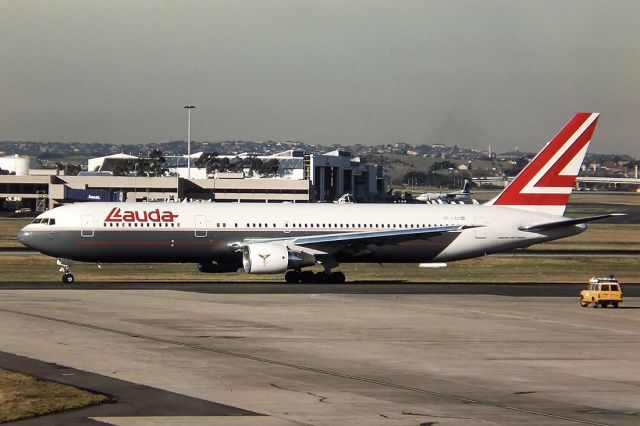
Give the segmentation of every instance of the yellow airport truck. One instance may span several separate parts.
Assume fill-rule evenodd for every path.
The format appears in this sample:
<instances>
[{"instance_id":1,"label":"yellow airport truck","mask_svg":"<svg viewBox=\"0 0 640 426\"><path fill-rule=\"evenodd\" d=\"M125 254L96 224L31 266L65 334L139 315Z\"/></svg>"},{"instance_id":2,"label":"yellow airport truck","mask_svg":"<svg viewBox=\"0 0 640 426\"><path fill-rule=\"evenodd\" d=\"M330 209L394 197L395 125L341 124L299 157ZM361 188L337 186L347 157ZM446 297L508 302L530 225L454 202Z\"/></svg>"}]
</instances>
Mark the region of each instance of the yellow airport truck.
<instances>
[{"instance_id":1,"label":"yellow airport truck","mask_svg":"<svg viewBox=\"0 0 640 426\"><path fill-rule=\"evenodd\" d=\"M619 304L623 302L623 294L619 282L615 279L613 275L606 277L592 277L589 281L588 287L580 292L580 304L582 307L586 307L592 304L593 308L603 307L603 308L607 307L611 304L614 308L618 308Z\"/></svg>"}]
</instances>

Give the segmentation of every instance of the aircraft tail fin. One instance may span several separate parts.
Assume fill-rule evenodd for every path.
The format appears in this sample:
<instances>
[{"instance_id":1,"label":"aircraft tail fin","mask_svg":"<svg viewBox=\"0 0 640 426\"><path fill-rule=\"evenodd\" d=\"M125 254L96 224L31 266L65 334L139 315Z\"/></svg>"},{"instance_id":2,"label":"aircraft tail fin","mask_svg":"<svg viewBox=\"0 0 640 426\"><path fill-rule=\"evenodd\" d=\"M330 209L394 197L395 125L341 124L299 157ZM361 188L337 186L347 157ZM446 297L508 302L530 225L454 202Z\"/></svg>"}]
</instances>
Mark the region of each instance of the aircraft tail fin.
<instances>
[{"instance_id":1,"label":"aircraft tail fin","mask_svg":"<svg viewBox=\"0 0 640 426\"><path fill-rule=\"evenodd\" d=\"M462 190L461 193L464 194L469 194L472 192L470 191L471 185L471 179L466 179Z\"/></svg>"},{"instance_id":2,"label":"aircraft tail fin","mask_svg":"<svg viewBox=\"0 0 640 426\"><path fill-rule=\"evenodd\" d=\"M563 128L534 158L498 196L486 204L495 205L558 215L563 215L578 173L581 166L599 117L599 113L577 113Z\"/></svg>"}]
</instances>

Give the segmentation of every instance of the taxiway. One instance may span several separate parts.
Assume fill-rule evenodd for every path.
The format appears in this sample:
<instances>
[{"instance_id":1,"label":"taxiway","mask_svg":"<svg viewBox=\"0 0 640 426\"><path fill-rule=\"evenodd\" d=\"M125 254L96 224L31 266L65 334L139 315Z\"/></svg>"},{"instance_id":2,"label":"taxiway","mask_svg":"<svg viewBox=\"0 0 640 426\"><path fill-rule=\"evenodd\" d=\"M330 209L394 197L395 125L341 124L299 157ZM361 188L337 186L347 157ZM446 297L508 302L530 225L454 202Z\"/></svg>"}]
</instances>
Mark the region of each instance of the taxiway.
<instances>
[{"instance_id":1,"label":"taxiway","mask_svg":"<svg viewBox=\"0 0 640 426\"><path fill-rule=\"evenodd\" d=\"M117 425L160 424L231 424L246 425L299 424L368 424L418 425L533 424L537 425L604 424L636 425L640 419L640 299L628 296L621 309L579 308L576 296L543 295L522 288L519 295L483 294L479 291L418 292L315 292L305 285L307 292L235 294L229 292L182 289L44 289L6 289L0 289L0 337L3 352L64 366L136 386L141 385L186 398L212 402L228 408L213 416L196 410L191 417L178 409L175 415L152 406L137 414L131 410L117 411L117 402L106 415L78 409L74 422L99 421ZM95 381L94 390L101 392L99 379ZM48 417L49 424L56 421L56 415Z\"/></svg>"}]
</instances>

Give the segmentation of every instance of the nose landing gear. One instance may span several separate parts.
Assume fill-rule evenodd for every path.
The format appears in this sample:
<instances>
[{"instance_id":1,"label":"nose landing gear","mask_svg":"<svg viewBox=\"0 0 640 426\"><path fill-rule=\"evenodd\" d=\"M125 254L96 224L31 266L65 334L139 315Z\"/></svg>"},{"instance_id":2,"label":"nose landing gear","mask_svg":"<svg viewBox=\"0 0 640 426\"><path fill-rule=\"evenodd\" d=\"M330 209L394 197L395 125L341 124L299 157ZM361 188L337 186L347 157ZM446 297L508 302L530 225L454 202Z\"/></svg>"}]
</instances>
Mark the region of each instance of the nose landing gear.
<instances>
[{"instance_id":1,"label":"nose landing gear","mask_svg":"<svg viewBox=\"0 0 640 426\"><path fill-rule=\"evenodd\" d=\"M62 282L66 284L71 284L75 281L73 274L71 274L71 264L68 260L64 259L58 258L56 262L58 266L60 266L59 272L63 272L62 278Z\"/></svg>"}]
</instances>

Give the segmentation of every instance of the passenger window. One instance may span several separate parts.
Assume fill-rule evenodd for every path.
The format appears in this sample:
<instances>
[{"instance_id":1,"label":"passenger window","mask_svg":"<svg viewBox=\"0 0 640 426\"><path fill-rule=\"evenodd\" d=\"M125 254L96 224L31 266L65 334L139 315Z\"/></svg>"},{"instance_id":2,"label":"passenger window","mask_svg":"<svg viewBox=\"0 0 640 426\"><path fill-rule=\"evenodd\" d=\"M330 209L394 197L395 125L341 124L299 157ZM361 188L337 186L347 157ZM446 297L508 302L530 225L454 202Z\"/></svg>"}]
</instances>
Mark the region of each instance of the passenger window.
<instances>
[{"instance_id":1,"label":"passenger window","mask_svg":"<svg viewBox=\"0 0 640 426\"><path fill-rule=\"evenodd\" d=\"M611 285L611 291L619 291L619 289L618 285Z\"/></svg>"},{"instance_id":2,"label":"passenger window","mask_svg":"<svg viewBox=\"0 0 640 426\"><path fill-rule=\"evenodd\" d=\"M54 218L50 218L49 221L49 225L55 225L55 220Z\"/></svg>"},{"instance_id":3,"label":"passenger window","mask_svg":"<svg viewBox=\"0 0 640 426\"><path fill-rule=\"evenodd\" d=\"M602 286L602 291L610 291L610 286L607 284L603 285Z\"/></svg>"}]
</instances>

